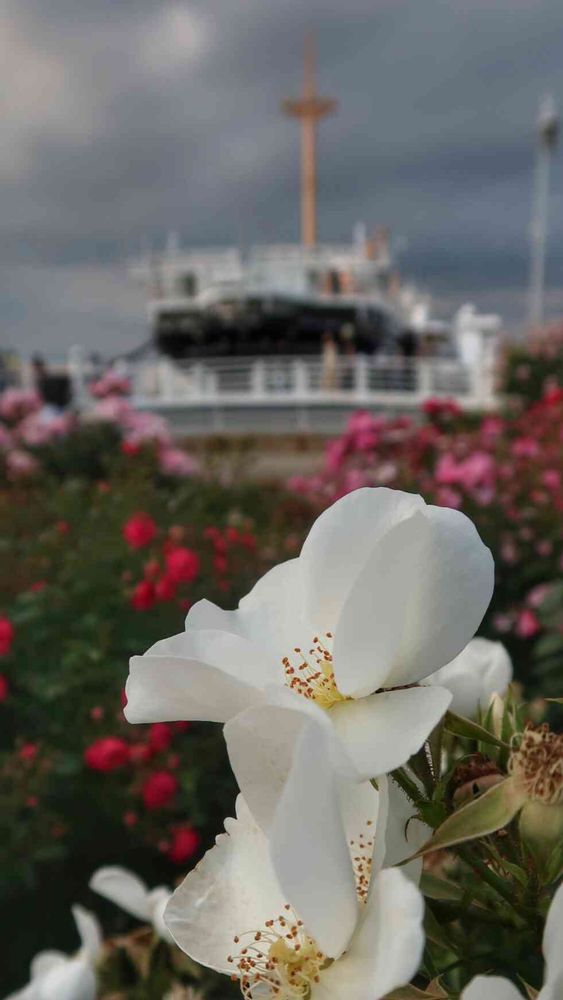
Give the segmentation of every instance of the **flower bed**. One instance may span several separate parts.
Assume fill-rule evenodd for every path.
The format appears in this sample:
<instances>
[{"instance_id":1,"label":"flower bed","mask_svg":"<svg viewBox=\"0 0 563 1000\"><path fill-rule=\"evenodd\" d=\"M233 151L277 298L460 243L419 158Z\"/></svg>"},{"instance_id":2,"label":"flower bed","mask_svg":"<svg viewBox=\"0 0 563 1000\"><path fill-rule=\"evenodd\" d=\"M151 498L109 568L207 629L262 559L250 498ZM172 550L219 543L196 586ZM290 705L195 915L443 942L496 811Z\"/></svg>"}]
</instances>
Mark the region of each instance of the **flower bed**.
<instances>
[{"instance_id":1,"label":"flower bed","mask_svg":"<svg viewBox=\"0 0 563 1000\"><path fill-rule=\"evenodd\" d=\"M169 480L156 476L152 455L118 456L109 476L94 481L74 476L58 481L47 475L10 482L0 493L0 543L3 549L0 588L0 910L3 920L18 912L27 927L7 956L6 986L22 978L30 953L41 946L71 946L73 932L69 909L86 870L116 859L131 863L151 881L169 880L199 857L214 835L218 817L231 805L234 789L219 736L205 724L131 727L123 720L122 701L129 657L144 650L165 633L181 632L188 607L203 596L234 604L260 573L289 548L285 548L287 522L276 491L247 486L227 488L193 478ZM47 928L41 914L51 914Z\"/></svg>"},{"instance_id":2,"label":"flower bed","mask_svg":"<svg viewBox=\"0 0 563 1000\"><path fill-rule=\"evenodd\" d=\"M70 850L64 866L41 854L41 824L21 850L33 881L47 869L50 885L33 887L38 922L28 919L43 948L30 965L30 981L17 996L31 1000L183 1000L227 995L238 986L245 1000L415 1000L516 1000L524 994L557 1000L563 968L558 944L563 926L563 737L553 729L560 709L552 703L526 703L512 680L513 665L504 646L476 635L494 591L494 559L470 520L460 511L429 504L413 493L379 487L352 491L319 515L296 558L293 544L275 535L283 560L264 574L259 542L275 524L281 497L261 495L261 521L249 526L231 512L226 528L208 524L201 537L176 522L165 531L146 505L122 523L118 538L148 585L167 578L187 619L179 633L173 619L143 654L131 657L122 714L111 697L113 728L85 744L81 761L75 760L80 718L68 716L48 755L37 742L20 740L3 767L20 810L57 805L43 786L55 777L79 814L49 829ZM48 693L44 732L60 725L75 691L93 683L87 663L114 618L108 598L97 624L98 642L85 642L71 672L28 670L20 654L23 719L27 692L31 719ZM162 856L150 879L138 878L146 859L128 849L111 816L112 776L123 776L121 789L132 808L122 816L122 831L143 836ZM239 579L251 568L259 576L235 611L222 610L224 595L242 552ZM65 937L52 915L63 902L76 922L67 944L73 954L43 950ZM0 634L7 658L15 653L22 625L38 624L15 616L3 619ZM89 588L78 631L69 626L60 653L74 652L91 596L102 596ZM221 725L239 794L217 785L225 778ZM181 882L170 869L191 867L204 842L211 848ZM135 586L128 606L145 618L159 601L138 604ZM91 723L106 725L102 703L88 712ZM71 538L69 519L54 525L59 538ZM123 616L118 648L133 627ZM91 657L107 685L102 656ZM102 541L87 522L87 542ZM19 816L11 816L4 832L6 841ZM202 584L205 598L192 603ZM135 582L127 570L120 583Z\"/></svg>"},{"instance_id":3,"label":"flower bed","mask_svg":"<svg viewBox=\"0 0 563 1000\"><path fill-rule=\"evenodd\" d=\"M328 444L323 468L317 476L293 478L288 486L311 503L312 510L319 510L337 498L364 486L380 485L422 493L432 503L465 511L472 519L496 558L496 591L483 627L483 634L505 641L517 662L518 676L529 694L557 694L563 642L563 603L557 582L563 569L563 535L560 528L563 510L563 399L560 392L552 392L517 415L465 417L451 401L429 401L420 421L407 417L389 418L360 412L352 417L344 434Z\"/></svg>"},{"instance_id":4,"label":"flower bed","mask_svg":"<svg viewBox=\"0 0 563 1000\"><path fill-rule=\"evenodd\" d=\"M187 612L201 597L232 608L271 564L295 556L315 515L337 498L361 487L378 485L422 493L428 502L467 512L495 557L497 586L479 634L505 643L513 657L515 674L532 700L528 718L543 717L546 707L540 696L561 694L559 676L563 650L561 572L563 403L553 391L519 415L465 418L453 404L435 401L418 420L355 415L344 435L328 444L325 466L318 475L267 488L242 481L226 486L203 463L194 475L191 457L174 447L162 422L133 412L125 397L103 396L96 421L84 426L73 425L47 441L37 441L37 400L3 395L5 474L0 491L0 765L2 780L0 819L0 915L24 928L6 958L6 990L25 980L28 958L41 948L76 947L70 905L78 900L94 905L84 886L95 868L121 863L141 874L149 885L173 885L213 842L225 815L232 815L235 789L218 726L177 718L132 727L125 721L123 692L129 657L182 630ZM505 667L497 662L485 665L468 693L464 664L456 666L464 706L482 707ZM24 474L10 472L7 457L16 450L32 457L35 466ZM126 918L108 905L104 925L114 934L129 927ZM156 980L170 967L160 948L154 955ZM166 461L178 468L185 461L184 471L174 478L166 470ZM461 748L482 751L475 739ZM110 982L122 981L112 964ZM538 981L537 961L529 973Z\"/></svg>"},{"instance_id":5,"label":"flower bed","mask_svg":"<svg viewBox=\"0 0 563 1000\"><path fill-rule=\"evenodd\" d=\"M72 476L94 479L110 474L120 456L152 458L156 471L166 478L184 478L197 474L197 464L188 452L174 444L169 426L163 418L150 413L135 410L127 400L128 382L109 373L91 385L92 396L98 401L86 418L80 419L71 412L58 412L44 406L37 392L10 387L0 394L0 481L24 481L51 474L60 479Z\"/></svg>"}]
</instances>

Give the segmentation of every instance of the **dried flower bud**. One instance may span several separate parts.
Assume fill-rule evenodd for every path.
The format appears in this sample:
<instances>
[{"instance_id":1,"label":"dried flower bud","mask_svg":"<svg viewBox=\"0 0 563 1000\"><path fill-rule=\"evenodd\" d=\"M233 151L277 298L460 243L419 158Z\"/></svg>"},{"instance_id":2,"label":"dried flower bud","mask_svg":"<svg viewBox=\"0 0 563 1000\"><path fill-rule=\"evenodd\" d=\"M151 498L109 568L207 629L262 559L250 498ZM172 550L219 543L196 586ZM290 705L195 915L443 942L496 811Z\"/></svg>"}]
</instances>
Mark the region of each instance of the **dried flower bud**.
<instances>
[{"instance_id":1,"label":"dried flower bud","mask_svg":"<svg viewBox=\"0 0 563 1000\"><path fill-rule=\"evenodd\" d=\"M520 812L519 825L520 835L542 870L563 836L563 734L553 733L546 724L536 727L528 724L518 747L512 751L508 766L509 772L518 788L526 794L526 800Z\"/></svg>"},{"instance_id":2,"label":"dried flower bud","mask_svg":"<svg viewBox=\"0 0 563 1000\"><path fill-rule=\"evenodd\" d=\"M481 754L476 754L457 766L453 774L451 787L453 804L457 808L464 803L478 796L503 780L503 776L494 762Z\"/></svg>"}]
</instances>

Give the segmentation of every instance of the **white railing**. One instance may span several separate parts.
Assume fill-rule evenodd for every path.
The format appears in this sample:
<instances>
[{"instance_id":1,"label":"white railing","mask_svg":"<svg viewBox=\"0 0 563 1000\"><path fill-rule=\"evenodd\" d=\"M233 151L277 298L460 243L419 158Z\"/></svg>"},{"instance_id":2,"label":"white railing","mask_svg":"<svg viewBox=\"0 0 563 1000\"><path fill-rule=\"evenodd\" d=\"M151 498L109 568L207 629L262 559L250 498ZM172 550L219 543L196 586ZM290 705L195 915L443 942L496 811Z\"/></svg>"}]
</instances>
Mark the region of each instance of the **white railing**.
<instances>
[{"instance_id":1,"label":"white railing","mask_svg":"<svg viewBox=\"0 0 563 1000\"><path fill-rule=\"evenodd\" d=\"M322 358L224 358L174 362L166 358L129 363L124 369L131 379L133 403L141 408L158 409L228 406L237 408L279 406L374 406L415 408L431 397L453 397L466 409L494 408L496 402L492 372L482 366L469 367L456 360L429 358L405 359L395 356L357 357L341 357L333 364L324 363ZM76 351L68 358L75 398L79 404L87 407L89 395L86 387L94 374Z\"/></svg>"}]
</instances>

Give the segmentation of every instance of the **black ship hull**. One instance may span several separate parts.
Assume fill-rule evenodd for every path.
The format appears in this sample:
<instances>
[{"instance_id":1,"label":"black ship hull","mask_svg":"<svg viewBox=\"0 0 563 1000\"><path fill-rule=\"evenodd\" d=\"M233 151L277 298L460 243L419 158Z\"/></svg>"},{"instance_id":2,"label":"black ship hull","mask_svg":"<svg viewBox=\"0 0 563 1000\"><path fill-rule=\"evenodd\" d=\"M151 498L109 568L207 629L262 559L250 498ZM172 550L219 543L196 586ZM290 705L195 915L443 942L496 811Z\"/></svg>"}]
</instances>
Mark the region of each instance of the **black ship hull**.
<instances>
[{"instance_id":1,"label":"black ship hull","mask_svg":"<svg viewBox=\"0 0 563 1000\"><path fill-rule=\"evenodd\" d=\"M156 313L154 328L154 344L160 352L174 359L206 357L251 356L309 356L320 354L323 336L330 334L340 346L361 353L372 354L397 340L403 331L391 314L378 306L343 303L315 303L282 299L249 298L224 301L202 308L163 308Z\"/></svg>"}]
</instances>

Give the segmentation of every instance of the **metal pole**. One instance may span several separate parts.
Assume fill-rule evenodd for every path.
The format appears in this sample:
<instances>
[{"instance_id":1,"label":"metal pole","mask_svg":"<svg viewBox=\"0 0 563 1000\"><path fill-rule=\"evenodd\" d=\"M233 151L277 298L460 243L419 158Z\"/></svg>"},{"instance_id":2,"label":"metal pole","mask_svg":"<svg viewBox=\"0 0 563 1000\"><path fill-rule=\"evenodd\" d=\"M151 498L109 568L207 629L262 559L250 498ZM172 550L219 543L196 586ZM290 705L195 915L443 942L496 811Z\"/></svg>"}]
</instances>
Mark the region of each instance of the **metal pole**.
<instances>
[{"instance_id":1,"label":"metal pole","mask_svg":"<svg viewBox=\"0 0 563 1000\"><path fill-rule=\"evenodd\" d=\"M302 196L301 212L302 242L304 246L314 247L316 243L316 121L309 119L302 119Z\"/></svg>"},{"instance_id":2,"label":"metal pole","mask_svg":"<svg viewBox=\"0 0 563 1000\"><path fill-rule=\"evenodd\" d=\"M531 328L540 327L543 323L544 317L545 268L548 225L548 214L551 158L557 142L559 127L559 121L552 96L548 95L542 100L538 122L538 131L539 141L536 164L534 205L531 232L531 259L529 303L529 320Z\"/></svg>"},{"instance_id":3,"label":"metal pole","mask_svg":"<svg viewBox=\"0 0 563 1000\"><path fill-rule=\"evenodd\" d=\"M529 316L530 324L534 329L543 325L544 315L545 264L546 254L547 226L547 210L549 195L549 184L551 151L541 144L537 154L535 188L535 203L532 227L531 266L530 285L530 303Z\"/></svg>"}]
</instances>

